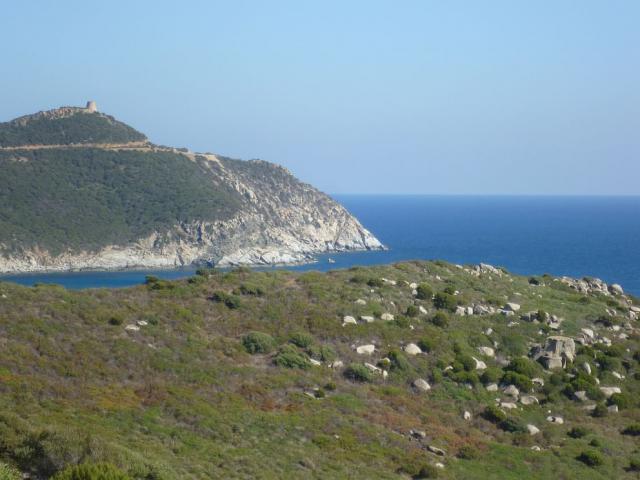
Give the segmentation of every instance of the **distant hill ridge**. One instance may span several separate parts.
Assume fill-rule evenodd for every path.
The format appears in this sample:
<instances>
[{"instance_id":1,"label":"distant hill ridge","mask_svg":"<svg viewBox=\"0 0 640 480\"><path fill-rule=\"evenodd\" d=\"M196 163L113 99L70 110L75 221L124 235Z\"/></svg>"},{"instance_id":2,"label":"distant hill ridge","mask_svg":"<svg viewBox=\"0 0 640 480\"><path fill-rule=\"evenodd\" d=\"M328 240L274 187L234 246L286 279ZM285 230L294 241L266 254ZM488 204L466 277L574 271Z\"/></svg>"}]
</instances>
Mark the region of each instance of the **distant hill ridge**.
<instances>
[{"instance_id":1,"label":"distant hill ridge","mask_svg":"<svg viewBox=\"0 0 640 480\"><path fill-rule=\"evenodd\" d=\"M0 147L15 147L31 145L59 145L104 143L109 144L123 144L133 142L148 142L146 136L111 116L98 112L95 102L89 101L86 108L67 106L23 116L8 122L0 123Z\"/></svg>"},{"instance_id":2,"label":"distant hill ridge","mask_svg":"<svg viewBox=\"0 0 640 480\"><path fill-rule=\"evenodd\" d=\"M117 269L131 267L172 267L195 263L218 264L265 264L306 262L319 252L383 248L380 242L341 206L328 196L294 178L286 169L264 161L240 161L210 154L200 154L177 148L154 145L140 132L108 115L98 112L94 102L85 108L66 107L25 116L0 125L0 272L57 271L84 269Z\"/></svg>"}]
</instances>

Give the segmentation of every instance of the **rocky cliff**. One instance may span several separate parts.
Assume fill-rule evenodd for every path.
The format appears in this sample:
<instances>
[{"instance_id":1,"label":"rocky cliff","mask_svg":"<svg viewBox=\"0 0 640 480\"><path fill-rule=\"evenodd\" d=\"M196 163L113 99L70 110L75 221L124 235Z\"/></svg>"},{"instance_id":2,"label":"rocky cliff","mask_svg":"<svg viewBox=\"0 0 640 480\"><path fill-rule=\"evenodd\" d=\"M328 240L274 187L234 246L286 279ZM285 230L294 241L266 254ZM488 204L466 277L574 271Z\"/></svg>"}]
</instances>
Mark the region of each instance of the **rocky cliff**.
<instances>
[{"instance_id":1,"label":"rocky cliff","mask_svg":"<svg viewBox=\"0 0 640 480\"><path fill-rule=\"evenodd\" d=\"M6 190L0 206L0 272L60 271L87 269L156 268L201 264L232 265L285 264L311 261L315 253L336 251L382 249L383 245L337 202L311 186L299 181L284 168L264 161L243 161L136 142L122 144L98 143L82 146L82 138L71 145L60 145L57 138L55 145L15 145L0 147L0 190ZM81 123L94 114L76 114L74 121ZM172 183L179 172L188 172L181 183ZM130 182L140 177L140 188ZM124 206L122 198L134 195ZM95 134L92 138L109 137Z\"/></svg>"}]
</instances>

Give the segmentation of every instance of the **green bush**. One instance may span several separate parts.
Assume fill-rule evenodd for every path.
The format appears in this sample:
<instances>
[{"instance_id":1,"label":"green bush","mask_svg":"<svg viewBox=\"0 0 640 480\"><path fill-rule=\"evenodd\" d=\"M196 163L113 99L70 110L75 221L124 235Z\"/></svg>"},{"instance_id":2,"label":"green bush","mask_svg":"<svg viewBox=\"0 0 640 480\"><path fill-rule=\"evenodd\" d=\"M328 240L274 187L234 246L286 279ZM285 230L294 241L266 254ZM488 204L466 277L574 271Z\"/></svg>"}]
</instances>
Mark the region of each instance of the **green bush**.
<instances>
[{"instance_id":1,"label":"green bush","mask_svg":"<svg viewBox=\"0 0 640 480\"><path fill-rule=\"evenodd\" d=\"M436 293L433 299L433 303L434 307L438 309L445 310L455 311L457 305L457 301L456 297L450 294L444 292Z\"/></svg>"},{"instance_id":2,"label":"green bush","mask_svg":"<svg viewBox=\"0 0 640 480\"><path fill-rule=\"evenodd\" d=\"M264 291L261 286L250 284L243 284L237 289L237 293L243 295L256 296L260 296L264 295Z\"/></svg>"},{"instance_id":3,"label":"green bush","mask_svg":"<svg viewBox=\"0 0 640 480\"><path fill-rule=\"evenodd\" d=\"M576 459L591 467L601 466L604 462L604 458L599 452L591 450L587 450L582 452Z\"/></svg>"},{"instance_id":4,"label":"green bush","mask_svg":"<svg viewBox=\"0 0 640 480\"><path fill-rule=\"evenodd\" d=\"M253 354L263 354L270 353L275 346L275 340L268 334L260 332L251 332L243 337L242 343L248 353Z\"/></svg>"},{"instance_id":5,"label":"green bush","mask_svg":"<svg viewBox=\"0 0 640 480\"><path fill-rule=\"evenodd\" d=\"M480 453L477 448L469 445L464 445L458 450L457 457L461 459L470 460L478 459L480 457Z\"/></svg>"},{"instance_id":6,"label":"green bush","mask_svg":"<svg viewBox=\"0 0 640 480\"><path fill-rule=\"evenodd\" d=\"M53 480L132 480L129 476L113 465L105 463L91 464L87 463L68 467L53 477Z\"/></svg>"},{"instance_id":7,"label":"green bush","mask_svg":"<svg viewBox=\"0 0 640 480\"><path fill-rule=\"evenodd\" d=\"M359 364L351 364L344 370L344 375L347 379L358 382L369 382L373 381L373 373L368 368L363 365Z\"/></svg>"},{"instance_id":8,"label":"green bush","mask_svg":"<svg viewBox=\"0 0 640 480\"><path fill-rule=\"evenodd\" d=\"M635 423L626 427L622 432L625 435L636 436L640 436L640 423Z\"/></svg>"},{"instance_id":9,"label":"green bush","mask_svg":"<svg viewBox=\"0 0 640 480\"><path fill-rule=\"evenodd\" d=\"M541 371L541 368L539 364L527 358L520 357L512 360L506 368L505 366L505 370L512 371L525 376L530 379L535 377L539 375Z\"/></svg>"},{"instance_id":10,"label":"green bush","mask_svg":"<svg viewBox=\"0 0 640 480\"><path fill-rule=\"evenodd\" d=\"M499 407L492 405L485 407L482 415L485 419L493 423L499 423L504 421L507 419L507 415Z\"/></svg>"},{"instance_id":11,"label":"green bush","mask_svg":"<svg viewBox=\"0 0 640 480\"><path fill-rule=\"evenodd\" d=\"M476 367L476 362L473 357L467 354L459 353L456 357L453 366L453 371L460 371L462 366L462 370L469 371L475 371Z\"/></svg>"},{"instance_id":12,"label":"green bush","mask_svg":"<svg viewBox=\"0 0 640 480\"><path fill-rule=\"evenodd\" d=\"M633 472L640 472L640 458L632 458L634 459L630 459L628 469L628 471Z\"/></svg>"},{"instance_id":13,"label":"green bush","mask_svg":"<svg viewBox=\"0 0 640 480\"><path fill-rule=\"evenodd\" d=\"M429 284L425 283L420 283L416 289L417 293L417 298L421 300L431 300L433 296L433 292L432 288Z\"/></svg>"},{"instance_id":14,"label":"green bush","mask_svg":"<svg viewBox=\"0 0 640 480\"><path fill-rule=\"evenodd\" d=\"M582 438L586 436L590 433L588 429L585 427L580 426L576 426L567 432L567 435L571 437L572 438L577 439Z\"/></svg>"},{"instance_id":15,"label":"green bush","mask_svg":"<svg viewBox=\"0 0 640 480\"><path fill-rule=\"evenodd\" d=\"M423 337L416 343L423 352L430 352L434 350L437 344L436 340L434 338L430 337Z\"/></svg>"},{"instance_id":16,"label":"green bush","mask_svg":"<svg viewBox=\"0 0 640 480\"><path fill-rule=\"evenodd\" d=\"M512 371L508 371L503 375L502 379L502 383L507 384L511 384L515 385L519 389L525 391L531 391L533 388L533 384L530 378L526 376Z\"/></svg>"},{"instance_id":17,"label":"green bush","mask_svg":"<svg viewBox=\"0 0 640 480\"><path fill-rule=\"evenodd\" d=\"M503 373L501 369L494 367L489 367L481 374L480 378L483 384L487 384L496 383L500 380L503 375Z\"/></svg>"},{"instance_id":18,"label":"green bush","mask_svg":"<svg viewBox=\"0 0 640 480\"><path fill-rule=\"evenodd\" d=\"M211 300L218 303L222 303L230 309L235 309L239 308L241 304L240 300L237 296L229 294L225 292L216 292L212 295Z\"/></svg>"},{"instance_id":19,"label":"green bush","mask_svg":"<svg viewBox=\"0 0 640 480\"><path fill-rule=\"evenodd\" d=\"M397 350L393 350L389 352L388 357L391 362L391 370L402 371L406 371L411 369L411 366L406 356L401 352Z\"/></svg>"},{"instance_id":20,"label":"green bush","mask_svg":"<svg viewBox=\"0 0 640 480\"><path fill-rule=\"evenodd\" d=\"M22 476L19 471L12 467L4 463L0 463L0 480L21 480Z\"/></svg>"},{"instance_id":21,"label":"green bush","mask_svg":"<svg viewBox=\"0 0 640 480\"><path fill-rule=\"evenodd\" d=\"M301 348L307 348L312 345L314 340L312 336L306 333L302 332L298 332L291 335L289 339L289 342Z\"/></svg>"},{"instance_id":22,"label":"green bush","mask_svg":"<svg viewBox=\"0 0 640 480\"><path fill-rule=\"evenodd\" d=\"M286 345L281 347L274 360L275 365L286 368L304 369L308 369L311 367L311 363L305 355L301 353L292 345Z\"/></svg>"},{"instance_id":23,"label":"green bush","mask_svg":"<svg viewBox=\"0 0 640 480\"><path fill-rule=\"evenodd\" d=\"M407 308L405 313L407 317L417 317L419 314L419 308L414 305L409 305Z\"/></svg>"},{"instance_id":24,"label":"green bush","mask_svg":"<svg viewBox=\"0 0 640 480\"><path fill-rule=\"evenodd\" d=\"M598 403L592 412L592 416L598 418L599 418L607 416L608 412L607 406L603 403Z\"/></svg>"},{"instance_id":25,"label":"green bush","mask_svg":"<svg viewBox=\"0 0 640 480\"><path fill-rule=\"evenodd\" d=\"M379 278L371 278L367 281L367 285L371 287L375 287L380 288L384 286L384 282Z\"/></svg>"},{"instance_id":26,"label":"green bush","mask_svg":"<svg viewBox=\"0 0 640 480\"><path fill-rule=\"evenodd\" d=\"M509 417L499 423L499 427L503 430L512 433L524 433L527 431L526 427L523 422L518 419L511 417Z\"/></svg>"},{"instance_id":27,"label":"green bush","mask_svg":"<svg viewBox=\"0 0 640 480\"><path fill-rule=\"evenodd\" d=\"M422 466L419 471L413 478L418 479L434 479L439 478L439 472L438 468L429 464L425 464L427 465Z\"/></svg>"},{"instance_id":28,"label":"green bush","mask_svg":"<svg viewBox=\"0 0 640 480\"><path fill-rule=\"evenodd\" d=\"M448 325L449 318L445 311L439 311L434 314L430 321L434 325L442 328L446 328Z\"/></svg>"},{"instance_id":29,"label":"green bush","mask_svg":"<svg viewBox=\"0 0 640 480\"><path fill-rule=\"evenodd\" d=\"M633 397L629 394L624 392L622 393L614 393L609 399L609 405L616 405L620 411L621 410L631 408L635 404Z\"/></svg>"}]
</instances>

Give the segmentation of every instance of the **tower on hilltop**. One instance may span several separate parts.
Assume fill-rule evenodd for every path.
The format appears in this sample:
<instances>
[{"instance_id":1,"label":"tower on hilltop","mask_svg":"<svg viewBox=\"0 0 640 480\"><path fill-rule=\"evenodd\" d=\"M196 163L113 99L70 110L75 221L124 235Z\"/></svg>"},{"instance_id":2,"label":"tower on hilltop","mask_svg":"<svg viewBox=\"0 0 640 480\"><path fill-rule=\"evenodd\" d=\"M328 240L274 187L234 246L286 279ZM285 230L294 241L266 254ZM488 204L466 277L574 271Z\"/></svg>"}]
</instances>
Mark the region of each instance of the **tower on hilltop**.
<instances>
[{"instance_id":1,"label":"tower on hilltop","mask_svg":"<svg viewBox=\"0 0 640 480\"><path fill-rule=\"evenodd\" d=\"M86 110L91 113L94 113L98 111L96 102L94 101L88 101L86 105Z\"/></svg>"}]
</instances>

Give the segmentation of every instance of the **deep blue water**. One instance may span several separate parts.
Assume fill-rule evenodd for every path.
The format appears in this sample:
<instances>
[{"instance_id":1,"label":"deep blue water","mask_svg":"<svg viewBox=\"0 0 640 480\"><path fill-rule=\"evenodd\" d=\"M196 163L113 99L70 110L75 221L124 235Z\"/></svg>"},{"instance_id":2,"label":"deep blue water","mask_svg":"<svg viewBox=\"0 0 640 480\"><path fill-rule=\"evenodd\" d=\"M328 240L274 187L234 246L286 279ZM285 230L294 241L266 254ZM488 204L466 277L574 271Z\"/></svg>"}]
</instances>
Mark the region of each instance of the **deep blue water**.
<instances>
[{"instance_id":1,"label":"deep blue water","mask_svg":"<svg viewBox=\"0 0 640 480\"><path fill-rule=\"evenodd\" d=\"M383 252L364 252L322 255L317 263L289 268L298 270L343 268L355 265L377 264L412 259L442 259L456 263L475 263L484 262L505 267L514 273L567 275L576 277L597 276L611 283L619 283L629 292L640 295L640 197L521 197L499 196L362 196L336 195L336 199L348 209L390 249ZM24 275L4 278L26 285L42 282L58 283L68 288L120 287L142 283L146 274L152 274L169 279L193 275L194 268L177 270L109 272L89 272ZM336 263L327 263L330 256Z\"/></svg>"}]
</instances>

